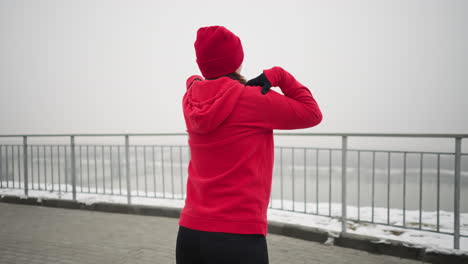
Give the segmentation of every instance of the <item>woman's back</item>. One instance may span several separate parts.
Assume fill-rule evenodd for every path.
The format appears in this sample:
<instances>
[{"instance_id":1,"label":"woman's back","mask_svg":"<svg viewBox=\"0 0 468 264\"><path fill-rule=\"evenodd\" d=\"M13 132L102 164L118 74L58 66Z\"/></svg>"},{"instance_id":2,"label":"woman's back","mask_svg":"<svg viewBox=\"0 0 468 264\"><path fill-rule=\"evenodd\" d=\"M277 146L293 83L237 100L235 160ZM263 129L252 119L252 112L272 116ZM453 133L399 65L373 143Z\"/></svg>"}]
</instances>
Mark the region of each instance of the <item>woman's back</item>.
<instances>
[{"instance_id":1,"label":"woman's back","mask_svg":"<svg viewBox=\"0 0 468 264\"><path fill-rule=\"evenodd\" d=\"M318 106L308 90L281 68L275 67L264 72L272 79L276 78L284 90L295 97L287 97L272 91L263 96L260 92L260 87L246 86L235 80L225 77L214 80L204 80L199 76L192 76L187 82L187 92L183 99L184 113L188 131L191 156L187 186L187 200L181 216L180 224L187 227L204 231L267 235L267 223L266 214L271 188L273 161L273 128L299 128L312 126L320 122L321 116Z\"/></svg>"}]
</instances>

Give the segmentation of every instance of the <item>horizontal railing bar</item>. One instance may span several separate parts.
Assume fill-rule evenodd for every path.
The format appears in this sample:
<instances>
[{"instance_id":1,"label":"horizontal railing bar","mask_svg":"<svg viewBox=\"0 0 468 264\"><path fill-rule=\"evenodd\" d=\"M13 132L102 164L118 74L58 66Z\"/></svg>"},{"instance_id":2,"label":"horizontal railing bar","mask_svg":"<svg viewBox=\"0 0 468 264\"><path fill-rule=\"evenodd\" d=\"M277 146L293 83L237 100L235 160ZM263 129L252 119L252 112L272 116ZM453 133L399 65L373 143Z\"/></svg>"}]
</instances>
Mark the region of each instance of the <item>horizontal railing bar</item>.
<instances>
[{"instance_id":1,"label":"horizontal railing bar","mask_svg":"<svg viewBox=\"0 0 468 264\"><path fill-rule=\"evenodd\" d=\"M424 151L412 151L392 150L380 150L362 149L348 149L348 152L353 151L358 152L366 152L385 153L397 153L404 154L402 153L413 154L430 154L435 155L439 154L444 155L453 155L456 153L450 152L444 152Z\"/></svg>"},{"instance_id":2,"label":"horizontal railing bar","mask_svg":"<svg viewBox=\"0 0 468 264\"><path fill-rule=\"evenodd\" d=\"M274 133L275 136L337 136L360 137L412 137L435 138L468 138L468 134L422 134L410 133L406 134L398 133L393 134L389 133Z\"/></svg>"},{"instance_id":3,"label":"horizontal railing bar","mask_svg":"<svg viewBox=\"0 0 468 264\"><path fill-rule=\"evenodd\" d=\"M130 146L142 147L146 146L147 147L176 147L181 147L186 148L189 146L186 144L165 145L157 144L130 144ZM75 144L75 146L80 146L84 147L89 146L89 147L94 146L114 147L119 146L125 146L125 144ZM70 146L70 144L65 143L63 144L28 144L28 146L51 147ZM16 144L0 144L0 146L6 146L21 147L24 145Z\"/></svg>"},{"instance_id":4,"label":"horizontal railing bar","mask_svg":"<svg viewBox=\"0 0 468 264\"><path fill-rule=\"evenodd\" d=\"M362 149L347 149L348 152L364 152L387 153L394 153L421 154L439 155L454 155L454 152L446 152L424 151L415 151L393 150L384 150ZM295 150L299 149L304 150L312 150L341 151L341 148L331 148L309 147L305 147L283 146L275 146L275 148L281 149L288 149ZM159 144L130 144L131 146L144 147L144 146L151 147L188 147L188 145L186 144L163 145ZM84 146L82 147L91 146L102 146L106 147L117 146L123 146L126 144L75 144L75 146ZM49 146L55 147L62 146L69 146L69 144L28 144L28 146L38 146L42 147ZM19 144L0 144L0 146L10 146L19 147L24 146ZM461 153L462 156L468 156L468 153Z\"/></svg>"},{"instance_id":5,"label":"horizontal railing bar","mask_svg":"<svg viewBox=\"0 0 468 264\"><path fill-rule=\"evenodd\" d=\"M178 144L172 145L168 145L170 144L165 145L157 144L129 144L130 146L135 147L146 147L144 146L149 147L168 147L166 148L173 147L188 147L188 144L184 144L176 145Z\"/></svg>"},{"instance_id":6,"label":"horizontal railing bar","mask_svg":"<svg viewBox=\"0 0 468 264\"><path fill-rule=\"evenodd\" d=\"M339 151L342 149L340 148L330 148L312 147L304 147L288 146L276 145L275 148L287 150L304 150L302 149L311 150L318 150L335 151Z\"/></svg>"},{"instance_id":7,"label":"horizontal railing bar","mask_svg":"<svg viewBox=\"0 0 468 264\"><path fill-rule=\"evenodd\" d=\"M127 135L130 136L186 136L189 134L185 133L129 133L123 134L119 133L121 134L22 134L14 135L10 134L4 135L0 135L0 137L25 137L23 136L30 137L69 137L73 136L78 137L122 137Z\"/></svg>"},{"instance_id":8,"label":"horizontal railing bar","mask_svg":"<svg viewBox=\"0 0 468 264\"><path fill-rule=\"evenodd\" d=\"M279 136L337 136L360 137L412 137L435 138L468 138L468 134L446 134L424 133L420 134L414 133L394 133L396 134L388 133L274 133L274 135ZM77 137L98 137L107 136L111 137L126 136L126 135L131 136L187 136L187 133L117 133L101 134L93 133L91 134L19 134L15 135L11 134L0 135L0 137L66 137L74 136Z\"/></svg>"},{"instance_id":9,"label":"horizontal railing bar","mask_svg":"<svg viewBox=\"0 0 468 264\"><path fill-rule=\"evenodd\" d=\"M456 153L450 152L445 152L423 151L414 151L392 150L383 150L361 149L347 149L348 152L353 152L351 151L358 152L365 152L386 153L398 153L419 154L421 153L426 154L431 154L435 155L439 154L444 155L453 155ZM339 148L331 148L301 147L279 146L275 146L275 148L290 149L300 149L313 150L340 151L343 149ZM464 153L461 155L468 155L468 153Z\"/></svg>"}]
</instances>

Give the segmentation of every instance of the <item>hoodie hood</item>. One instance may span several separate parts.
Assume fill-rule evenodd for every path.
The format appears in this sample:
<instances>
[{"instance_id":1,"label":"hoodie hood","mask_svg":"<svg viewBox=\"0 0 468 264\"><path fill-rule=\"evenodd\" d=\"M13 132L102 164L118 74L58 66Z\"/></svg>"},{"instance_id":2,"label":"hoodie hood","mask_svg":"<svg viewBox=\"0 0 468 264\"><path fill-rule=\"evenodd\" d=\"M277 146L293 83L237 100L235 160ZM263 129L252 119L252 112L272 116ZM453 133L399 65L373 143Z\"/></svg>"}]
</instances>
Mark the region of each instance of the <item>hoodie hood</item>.
<instances>
[{"instance_id":1,"label":"hoodie hood","mask_svg":"<svg viewBox=\"0 0 468 264\"><path fill-rule=\"evenodd\" d=\"M228 77L223 77L213 80L205 80L200 76L194 75L187 79L187 90L183 98L183 110L188 132L208 133L218 128L231 113L235 106L240 95L243 91L244 85Z\"/></svg>"}]
</instances>

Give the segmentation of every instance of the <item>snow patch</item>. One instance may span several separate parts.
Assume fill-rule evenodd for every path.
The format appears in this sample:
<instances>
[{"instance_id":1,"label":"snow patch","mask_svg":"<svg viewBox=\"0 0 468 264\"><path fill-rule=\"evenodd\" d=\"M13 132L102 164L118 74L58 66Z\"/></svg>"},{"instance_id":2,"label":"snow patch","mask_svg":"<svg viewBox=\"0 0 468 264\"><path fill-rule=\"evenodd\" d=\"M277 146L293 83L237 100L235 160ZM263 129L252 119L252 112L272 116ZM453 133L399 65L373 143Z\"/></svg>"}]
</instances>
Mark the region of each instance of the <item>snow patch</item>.
<instances>
[{"instance_id":1,"label":"snow patch","mask_svg":"<svg viewBox=\"0 0 468 264\"><path fill-rule=\"evenodd\" d=\"M334 244L334 237L328 237L328 239L323 243L326 245L333 246Z\"/></svg>"},{"instance_id":2,"label":"snow patch","mask_svg":"<svg viewBox=\"0 0 468 264\"><path fill-rule=\"evenodd\" d=\"M391 242L387 240L383 239L380 239L376 241L371 241L372 243L381 244L391 244Z\"/></svg>"},{"instance_id":3,"label":"snow patch","mask_svg":"<svg viewBox=\"0 0 468 264\"><path fill-rule=\"evenodd\" d=\"M468 256L468 252L462 250L452 249L433 247L427 247L429 248L425 248L425 252L429 253L430 252L438 253L455 255L462 256Z\"/></svg>"}]
</instances>

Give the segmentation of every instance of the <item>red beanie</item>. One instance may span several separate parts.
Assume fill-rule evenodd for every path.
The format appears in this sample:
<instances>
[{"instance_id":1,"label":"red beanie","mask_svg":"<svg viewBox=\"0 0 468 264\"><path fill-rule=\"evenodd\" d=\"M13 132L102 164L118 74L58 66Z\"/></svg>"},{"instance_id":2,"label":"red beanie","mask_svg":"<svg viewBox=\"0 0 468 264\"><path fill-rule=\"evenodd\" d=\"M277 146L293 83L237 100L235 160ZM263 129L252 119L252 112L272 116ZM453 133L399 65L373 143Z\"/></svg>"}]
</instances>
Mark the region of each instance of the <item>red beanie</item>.
<instances>
[{"instance_id":1,"label":"red beanie","mask_svg":"<svg viewBox=\"0 0 468 264\"><path fill-rule=\"evenodd\" d=\"M210 79L216 78L236 71L243 62L244 55L242 45L240 39L234 34L223 26L212 26L208 27L203 27L197 30L197 38L194 45L197 59L197 63L202 74L205 78Z\"/></svg>"}]
</instances>

